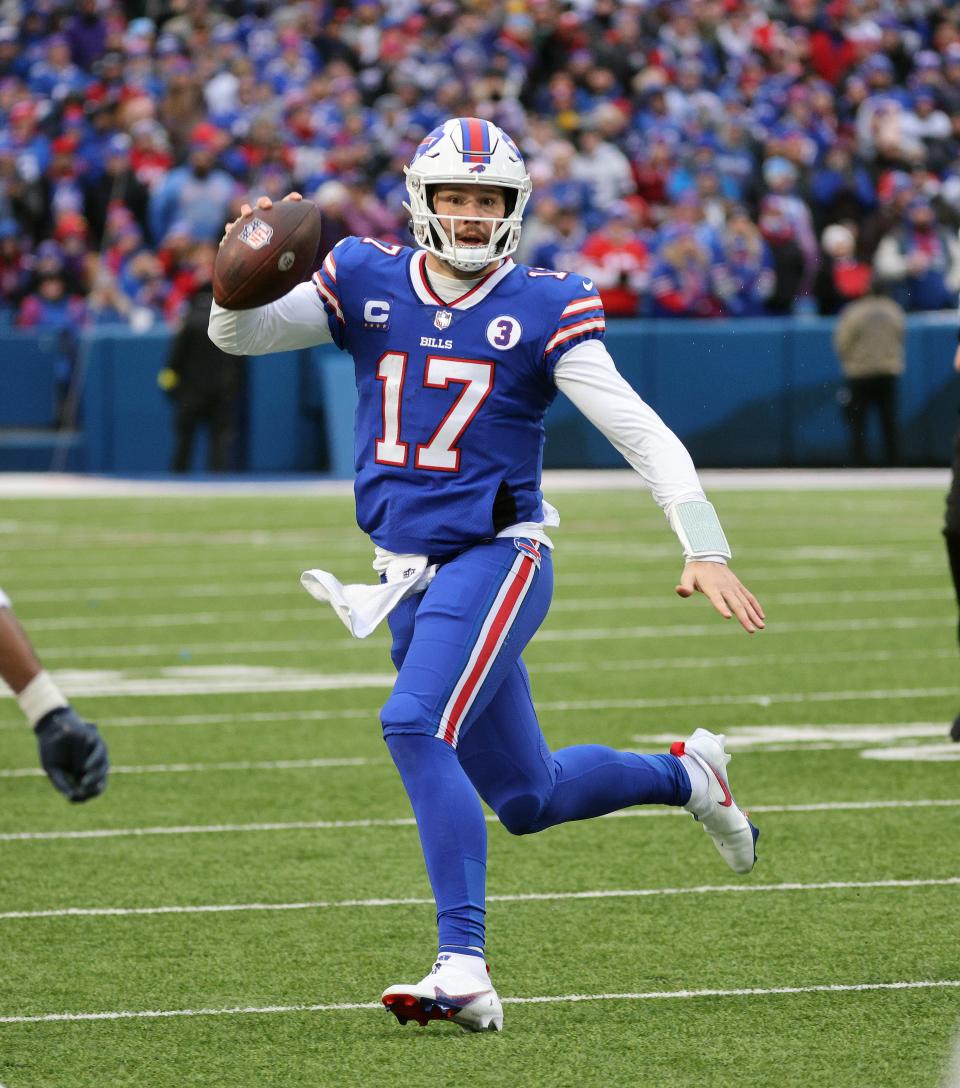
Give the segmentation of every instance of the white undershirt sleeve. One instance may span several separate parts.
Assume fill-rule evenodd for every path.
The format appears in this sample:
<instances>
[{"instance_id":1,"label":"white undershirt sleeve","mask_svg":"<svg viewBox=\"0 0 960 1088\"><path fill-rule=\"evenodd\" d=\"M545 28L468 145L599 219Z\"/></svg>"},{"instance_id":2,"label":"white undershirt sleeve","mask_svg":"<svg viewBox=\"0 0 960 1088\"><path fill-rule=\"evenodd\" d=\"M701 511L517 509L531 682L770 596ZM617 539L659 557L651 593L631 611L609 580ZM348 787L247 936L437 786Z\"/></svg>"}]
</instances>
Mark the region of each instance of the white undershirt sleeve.
<instances>
[{"instance_id":1,"label":"white undershirt sleeve","mask_svg":"<svg viewBox=\"0 0 960 1088\"><path fill-rule=\"evenodd\" d=\"M730 557L730 550L712 506L707 500L688 452L681 442L618 372L611 356L600 340L588 339L571 348L556 364L554 372L556 385L601 432L644 480L682 543L685 558L723 562Z\"/></svg>"},{"instance_id":2,"label":"white undershirt sleeve","mask_svg":"<svg viewBox=\"0 0 960 1088\"><path fill-rule=\"evenodd\" d=\"M301 349L333 342L326 311L312 282L307 281L298 285L280 299L265 306L244 310L228 310L213 302L208 327L208 334L211 341L222 350L232 355L256 355Z\"/></svg>"}]
</instances>

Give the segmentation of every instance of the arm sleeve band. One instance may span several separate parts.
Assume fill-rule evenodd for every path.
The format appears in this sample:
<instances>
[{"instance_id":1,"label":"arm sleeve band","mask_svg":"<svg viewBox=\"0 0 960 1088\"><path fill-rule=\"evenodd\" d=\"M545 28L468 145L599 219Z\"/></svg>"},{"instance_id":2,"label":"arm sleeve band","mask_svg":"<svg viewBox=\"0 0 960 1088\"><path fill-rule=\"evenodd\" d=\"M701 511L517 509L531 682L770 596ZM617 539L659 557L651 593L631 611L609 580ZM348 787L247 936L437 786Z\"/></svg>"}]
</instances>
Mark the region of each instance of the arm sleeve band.
<instances>
[{"instance_id":1,"label":"arm sleeve band","mask_svg":"<svg viewBox=\"0 0 960 1088\"><path fill-rule=\"evenodd\" d=\"M246 310L227 310L213 302L207 334L213 343L227 353L237 355L255 355L301 349L332 342L326 311L312 282L305 282L298 285L280 299L265 306Z\"/></svg>"},{"instance_id":2,"label":"arm sleeve band","mask_svg":"<svg viewBox=\"0 0 960 1088\"><path fill-rule=\"evenodd\" d=\"M642 478L681 541L686 559L708 559L722 562L730 557L730 551L712 506L707 500L688 452L681 442L617 371L609 352L600 341L591 339L577 344L555 364L556 385L604 435ZM691 520L679 514L679 509L687 504L706 509ZM716 533L707 533L708 526L715 526Z\"/></svg>"},{"instance_id":3,"label":"arm sleeve band","mask_svg":"<svg viewBox=\"0 0 960 1088\"><path fill-rule=\"evenodd\" d=\"M667 512L668 519L681 543L685 559L720 561L730 559L731 552L713 505L708 500L676 502Z\"/></svg>"}]
</instances>

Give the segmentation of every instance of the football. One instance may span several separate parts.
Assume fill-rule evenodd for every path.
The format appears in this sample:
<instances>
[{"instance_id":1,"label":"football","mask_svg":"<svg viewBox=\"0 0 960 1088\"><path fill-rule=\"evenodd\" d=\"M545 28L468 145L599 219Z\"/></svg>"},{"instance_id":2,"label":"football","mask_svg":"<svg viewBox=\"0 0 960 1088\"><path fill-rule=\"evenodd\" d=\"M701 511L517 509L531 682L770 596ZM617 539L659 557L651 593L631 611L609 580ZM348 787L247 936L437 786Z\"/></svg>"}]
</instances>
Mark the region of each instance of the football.
<instances>
[{"instance_id":1,"label":"football","mask_svg":"<svg viewBox=\"0 0 960 1088\"><path fill-rule=\"evenodd\" d=\"M255 208L254 213L236 224L219 249L214 266L213 285L215 302L228 309L239 310L249 309L275 301L310 276L315 269L320 238L321 218L319 207L310 200L276 202L270 209Z\"/></svg>"}]
</instances>

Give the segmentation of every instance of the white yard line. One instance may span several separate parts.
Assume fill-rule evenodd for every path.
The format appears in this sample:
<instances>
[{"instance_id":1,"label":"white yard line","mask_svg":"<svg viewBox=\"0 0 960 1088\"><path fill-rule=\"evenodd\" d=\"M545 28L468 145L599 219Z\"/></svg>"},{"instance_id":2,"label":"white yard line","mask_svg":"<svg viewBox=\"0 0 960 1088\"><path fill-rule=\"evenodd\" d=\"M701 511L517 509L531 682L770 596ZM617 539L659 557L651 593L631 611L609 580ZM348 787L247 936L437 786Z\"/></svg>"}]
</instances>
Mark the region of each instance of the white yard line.
<instances>
[{"instance_id":1,"label":"white yard line","mask_svg":"<svg viewBox=\"0 0 960 1088\"><path fill-rule=\"evenodd\" d=\"M948 989L960 987L960 980L951 979L885 982L772 987L764 988L716 988L692 990L553 995L501 998L503 1003L512 1005L578 1003L597 1001L634 1001L728 997L758 997L815 994L833 994L930 989ZM82 1013L52 1013L36 1015L0 1015L0 1023L14 1024L239 1015L262 1015L292 1013L318 1013L383 1009L381 1002L344 1002L338 1003L161 1010L129 1010Z\"/></svg>"},{"instance_id":2,"label":"white yard line","mask_svg":"<svg viewBox=\"0 0 960 1088\"><path fill-rule=\"evenodd\" d=\"M304 599L302 607L282 609L224 609L215 611L162 613L138 612L122 615L107 616L95 614L65 615L30 620L30 631L91 630L187 627L250 623L253 618L258 626L273 623L288 625L292 622L313 623L320 619L335 621L333 610L318 610ZM944 584L931 589L892 589L773 594L765 596L764 603L768 609L776 605L806 607L810 605L937 601L953 604L953 591ZM550 607L553 613L642 610L647 611L676 610L680 605L674 598L662 593L658 595L602 597L569 597L556 602Z\"/></svg>"},{"instance_id":3,"label":"white yard line","mask_svg":"<svg viewBox=\"0 0 960 1088\"><path fill-rule=\"evenodd\" d=\"M574 892L554 892L487 895L487 902L512 903L545 902L720 894L808 892L878 889L902 889L953 886L960 885L960 876L944 878L862 881L837 881L813 883L746 884L632 889L590 890ZM297 902L194 905L127 908L70 908L30 911L10 911L0 913L0 920L24 920L85 917L114 917L314 910L345 908L377 908L433 904L433 898L410 897L402 898L353 899Z\"/></svg>"},{"instance_id":4,"label":"white yard line","mask_svg":"<svg viewBox=\"0 0 960 1088\"><path fill-rule=\"evenodd\" d=\"M178 825L170 826L0 833L0 842L74 840L166 835L211 834L312 830L331 830L416 827L414 817L399 818L376 818L349 820L332 820L203 825ZM960 799L937 799L852 801L773 805L750 805L750 813L815 813L839 811L868 811L955 807L960 806ZM627 809L605 815L600 819L631 818L676 817L689 815L680 809L657 807ZM496 816L486 815L487 823L498 823Z\"/></svg>"},{"instance_id":5,"label":"white yard line","mask_svg":"<svg viewBox=\"0 0 960 1088\"><path fill-rule=\"evenodd\" d=\"M537 701L537 709L542 712L566 713L599 710L630 710L700 708L707 706L755 706L764 707L807 703L905 700L956 698L957 686L930 688L863 689L836 691L750 693L729 695L658 698L640 698ZM121 718L109 721L111 728L177 725L240 724L352 719L377 721L378 707L366 709L352 708L334 711L300 711L167 716L161 715ZM380 677L353 673L352 677L307 677L286 687L279 679L268 687L217 687L217 692L343 690L392 686L394 678L387 673ZM22 730L25 726L22 719L0 722L0 729ZM115 687L96 691L98 698L131 693ZM198 694L213 692L213 688L199 682L192 685ZM184 679L178 692L164 689L159 694L184 694L188 689ZM88 688L83 694L90 696L94 692ZM69 692L76 698L78 691Z\"/></svg>"},{"instance_id":6,"label":"white yard line","mask_svg":"<svg viewBox=\"0 0 960 1088\"><path fill-rule=\"evenodd\" d=\"M699 656L693 657L648 658L635 656L619 659L606 658L598 662L570 661L526 665L530 674L547 673L585 673L625 671L634 672L647 670L680 669L738 668L751 666L767 668L771 665L828 662L859 662L920 660L956 660L957 650L951 647L942 649L898 650L891 649L792 654L748 654L720 657Z\"/></svg>"},{"instance_id":7,"label":"white yard line","mask_svg":"<svg viewBox=\"0 0 960 1088\"><path fill-rule=\"evenodd\" d=\"M669 624L622 627L549 629L537 633L534 646L549 642L574 643L590 641L620 641L646 639L689 638L697 636L729 637L740 633L731 620L725 628L719 619L715 622L696 624ZM304 652L341 651L356 653L389 646L388 636L379 633L363 641L347 638L314 638L309 633L296 640L254 640L230 643L198 641L192 637L183 648L192 655L215 654L221 657L240 654L293 653L302 656ZM769 626L756 638L766 640L781 635L814 632L842 632L935 630L956 625L955 608L942 615L872 617L804 622L769 620ZM177 651L175 643L126 643L119 644L88 644L79 649L77 645L42 647L44 660L63 659L74 660L108 658L112 662L155 656L167 659ZM87 625L88 631L96 631L96 618L92 615ZM251 613L251 626L255 618Z\"/></svg>"},{"instance_id":8,"label":"white yard line","mask_svg":"<svg viewBox=\"0 0 960 1088\"><path fill-rule=\"evenodd\" d=\"M609 709L636 709L750 705L765 707L773 705L818 702L936 698L957 697L958 685L944 687L916 689L911 688L800 692L711 696L683 698L542 701L537 704L538 709L562 712Z\"/></svg>"},{"instance_id":9,"label":"white yard line","mask_svg":"<svg viewBox=\"0 0 960 1088\"><path fill-rule=\"evenodd\" d=\"M34 585L18 571L17 603L73 602L96 603L112 600L178 599L236 597L236 587L227 584L184 581L182 569L169 580L160 579L151 564L149 584L143 584L142 572L132 572L133 585L123 586L119 584L83 586L82 581L71 569L72 586L54 589L47 588L48 577ZM751 563L746 573L752 583L765 578L774 579L779 583L795 581L822 580L832 577L848 581L847 572L827 572L820 566L802 567L765 566ZM623 586L622 570L568 570L562 559L562 541L558 555L558 595L572 586ZM913 554L904 558L908 566L898 570L897 579L902 582L918 579L936 579L939 584L943 582L943 561L940 555ZM244 586L245 596L256 597L302 591L298 582L299 568L290 567L288 578L277 578L277 564L273 563L270 577ZM865 583L875 582L890 583L889 570L858 570L855 580ZM188 575L197 575L195 566L191 565ZM93 573L101 580L103 575L101 570Z\"/></svg>"}]
</instances>

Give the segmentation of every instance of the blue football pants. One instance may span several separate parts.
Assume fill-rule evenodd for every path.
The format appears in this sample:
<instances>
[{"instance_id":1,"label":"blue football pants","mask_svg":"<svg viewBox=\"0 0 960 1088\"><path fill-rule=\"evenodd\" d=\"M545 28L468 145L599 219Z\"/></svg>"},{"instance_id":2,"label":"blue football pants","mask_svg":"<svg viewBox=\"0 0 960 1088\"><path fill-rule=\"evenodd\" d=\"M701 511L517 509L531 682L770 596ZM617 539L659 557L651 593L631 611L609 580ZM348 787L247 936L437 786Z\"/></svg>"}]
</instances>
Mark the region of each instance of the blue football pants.
<instances>
[{"instance_id":1,"label":"blue football pants","mask_svg":"<svg viewBox=\"0 0 960 1088\"><path fill-rule=\"evenodd\" d=\"M549 550L530 540L503 538L472 547L443 565L425 592L402 601L389 616L398 678L381 715L384 736L411 802L436 903L441 950L483 953L485 931L486 822L479 798L483 798L511 834L527 834L572 820L586 819L637 804L683 805L689 797L690 783L679 759L672 756L624 753L599 745L579 745L551 752L540 729L525 668L520 655L547 614L552 594L552 564Z\"/></svg>"}]
</instances>

